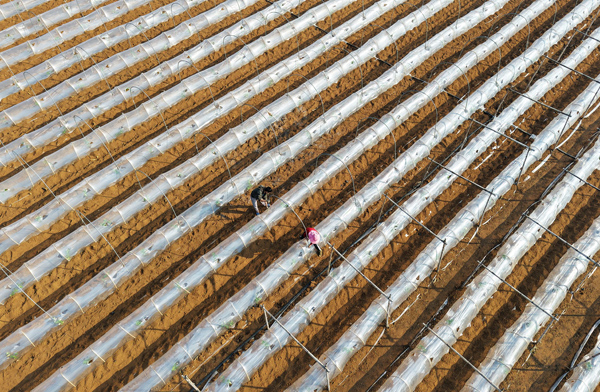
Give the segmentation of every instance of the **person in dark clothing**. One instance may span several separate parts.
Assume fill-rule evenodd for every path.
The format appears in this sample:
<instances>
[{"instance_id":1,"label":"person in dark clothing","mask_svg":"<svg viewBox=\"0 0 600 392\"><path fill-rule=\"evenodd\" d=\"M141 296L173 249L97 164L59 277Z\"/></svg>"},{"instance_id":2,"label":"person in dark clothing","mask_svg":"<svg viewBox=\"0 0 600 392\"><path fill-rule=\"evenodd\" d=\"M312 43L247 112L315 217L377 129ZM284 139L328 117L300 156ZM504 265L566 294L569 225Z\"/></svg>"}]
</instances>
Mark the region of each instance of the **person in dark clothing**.
<instances>
[{"instance_id":1,"label":"person in dark clothing","mask_svg":"<svg viewBox=\"0 0 600 392\"><path fill-rule=\"evenodd\" d=\"M320 234L317 230L311 227L310 227L306 229L304 233L301 237L301 239L307 238L308 240L308 244L310 247L311 243L316 249L318 257L322 255L322 251L318 244L319 243L321 239Z\"/></svg>"},{"instance_id":2,"label":"person in dark clothing","mask_svg":"<svg viewBox=\"0 0 600 392\"><path fill-rule=\"evenodd\" d=\"M253 206L257 215L261 214L258 207L258 201L264 206L269 207L270 205L267 199L269 193L273 192L272 188L267 186L267 187L260 185L252 191L250 195Z\"/></svg>"}]
</instances>

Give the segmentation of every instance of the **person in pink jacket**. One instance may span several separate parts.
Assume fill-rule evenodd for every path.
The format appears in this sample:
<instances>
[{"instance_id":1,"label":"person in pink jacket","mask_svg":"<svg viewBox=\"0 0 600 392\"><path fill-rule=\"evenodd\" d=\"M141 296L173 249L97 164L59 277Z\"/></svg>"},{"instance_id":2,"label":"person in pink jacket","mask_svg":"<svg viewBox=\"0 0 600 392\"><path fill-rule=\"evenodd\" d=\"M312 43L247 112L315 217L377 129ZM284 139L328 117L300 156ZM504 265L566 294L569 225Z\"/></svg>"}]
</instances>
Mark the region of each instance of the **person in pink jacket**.
<instances>
[{"instance_id":1,"label":"person in pink jacket","mask_svg":"<svg viewBox=\"0 0 600 392\"><path fill-rule=\"evenodd\" d=\"M317 255L320 256L322 255L322 251L320 247L319 248L319 243L321 240L320 233L315 229L311 227L310 227L305 230L305 231L301 238L302 239L307 238L308 240L308 246L313 245L316 249Z\"/></svg>"}]
</instances>

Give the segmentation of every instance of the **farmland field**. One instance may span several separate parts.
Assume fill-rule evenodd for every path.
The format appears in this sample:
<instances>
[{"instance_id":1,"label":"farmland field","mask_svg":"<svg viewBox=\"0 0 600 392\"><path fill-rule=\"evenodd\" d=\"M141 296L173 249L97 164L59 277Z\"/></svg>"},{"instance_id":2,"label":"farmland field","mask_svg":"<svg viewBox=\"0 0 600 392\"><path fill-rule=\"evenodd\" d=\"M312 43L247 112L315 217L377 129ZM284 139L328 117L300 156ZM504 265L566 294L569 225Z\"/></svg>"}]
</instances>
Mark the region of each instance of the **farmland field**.
<instances>
[{"instance_id":1,"label":"farmland field","mask_svg":"<svg viewBox=\"0 0 600 392\"><path fill-rule=\"evenodd\" d=\"M600 389L600 278L596 273L600 235L600 0L359 0L64 0L0 0L0 391L194 391L284 391L591 391ZM259 185L272 187L268 207L259 203L260 215L255 214L249 194ZM308 226L319 230L321 255L301 237Z\"/></svg>"}]
</instances>

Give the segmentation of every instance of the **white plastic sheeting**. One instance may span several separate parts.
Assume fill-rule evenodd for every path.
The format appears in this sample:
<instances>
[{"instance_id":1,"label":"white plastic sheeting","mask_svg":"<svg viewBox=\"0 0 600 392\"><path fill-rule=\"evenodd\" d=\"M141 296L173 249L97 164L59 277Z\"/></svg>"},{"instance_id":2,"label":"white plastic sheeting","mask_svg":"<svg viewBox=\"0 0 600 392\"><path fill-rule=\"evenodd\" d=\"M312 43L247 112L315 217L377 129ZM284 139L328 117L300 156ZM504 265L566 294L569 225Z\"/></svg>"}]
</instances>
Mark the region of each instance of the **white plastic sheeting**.
<instances>
[{"instance_id":1,"label":"white plastic sheeting","mask_svg":"<svg viewBox=\"0 0 600 392\"><path fill-rule=\"evenodd\" d=\"M372 48L374 52L367 55L361 50L341 60L314 78L314 83L308 83L268 105L240 126L231 130L212 144L196 158L190 160L164 176L159 176L154 186L147 186L142 193L144 197L117 207L101 222L112 222L106 226L113 226L133 215L147 204L139 205L144 199L153 202L165 192L180 184L188 178L190 172L198 172L268 127L288 112L315 96L319 91L336 82L347 72L359 66L358 61L365 61L382 49L371 45L371 40L365 48ZM133 161L140 166L146 161L160 152L146 150L156 145L168 146L173 145L180 140L181 136L192 137L193 133L189 132L185 133L184 123L179 127L180 133L175 132L129 154L114 165L89 178L61 196L62 200L55 200L39 210L4 229L0 229L0 253L21 242L33 235L48 228L61 217L96 193L100 192L133 170L127 163ZM342 25L330 34L314 44L326 51L352 32L349 26L365 26L380 15L392 9L403 0L393 1L383 0L365 11ZM17 292L33 278L37 279L56 265L57 259L45 253L25 266L33 272L23 271L13 277L18 287L8 279L0 283L0 302L4 301L8 296ZM285 61L274 67L278 76L283 78L297 67L309 62L321 52L314 53L315 48L312 46L300 52L298 56L306 62ZM215 111L215 107L211 106L192 118L188 123L196 126L192 131L197 132L209 123L205 120ZM69 257L84 245L81 238L76 245L67 246L62 241L59 245L60 253ZM105 228L95 225L90 232L96 235ZM246 91L252 84L247 83L237 91ZM427 9L418 11L418 15L428 14ZM422 19L417 18L414 23L423 23ZM141 157L137 156L140 150L146 155ZM403 32L391 28L397 35ZM444 3L444 0L430 3ZM410 14L407 18L412 19L414 15ZM107 182L107 174L112 176ZM287 74L280 71L285 70Z\"/></svg>"},{"instance_id":2,"label":"white plastic sheeting","mask_svg":"<svg viewBox=\"0 0 600 392\"><path fill-rule=\"evenodd\" d=\"M406 204L411 206L412 200L431 200L441 193L456 177L453 173L462 174L476 157L483 153L509 126L530 107L534 104L534 100L540 98L571 72L567 68L559 66L543 78L535 83L525 97L520 97L497 117L446 166L449 171L443 170L429 184L418 191ZM330 369L329 381L340 374L351 357L363 346L370 336L387 316L397 308L418 285L412 286L398 294L396 285L392 285L386 294L394 299L390 304L386 298L379 298L354 324L320 359ZM290 390L297 391L313 391L326 389L328 380L325 371L320 365L313 365L310 371L294 383ZM575 66L580 62L599 44L590 39L594 44L589 46L587 42L576 50L563 64L569 66ZM398 229L393 233L386 233L386 238L391 238L396 235L405 223L406 217L402 212L397 212L387 220L387 225ZM435 267L439 256L429 250L422 253L427 259L428 273L422 275L423 269L418 270L420 279L424 280ZM374 232L366 241L372 240L376 242L379 235ZM448 245L443 249L445 254L450 250L452 246ZM406 278L403 274L398 281L405 282ZM414 264L408 270L411 275L414 271ZM542 136L553 136L546 131ZM433 242L442 244L437 238ZM441 239L444 235L440 234Z\"/></svg>"},{"instance_id":3,"label":"white plastic sheeting","mask_svg":"<svg viewBox=\"0 0 600 392\"><path fill-rule=\"evenodd\" d=\"M452 184L457 176L449 173L461 173L500 136L499 133L505 130L534 103L530 99L522 98L508 108L479 135L464 148L448 165L449 171L442 171L429 183L420 189L398 210L372 233L348 258L348 262L353 264L354 268L344 263L332 273L333 278L322 282L279 322L284 325L286 330L295 335L301 332L334 296L359 273L355 270L361 270L399 234L411 221L411 216L415 216ZM244 379L245 373L249 376L267 359L280 349L291 339L286 331L276 324L258 341L232 364L215 385L215 389L236 388ZM560 69L562 77L554 75L536 84L528 94L533 100L540 97L569 73L566 69ZM340 373L344 365L330 360L323 363L329 366L329 379ZM322 386L310 385L297 387L298 390L310 391L327 386L327 377L325 370L321 368ZM356 341L365 342L352 327L345 337L352 336ZM387 307L378 307L376 315L385 318ZM356 347L351 345L352 350L341 350L347 360ZM585 57L578 56L580 62ZM341 345L346 349L350 346Z\"/></svg>"},{"instance_id":4,"label":"white plastic sheeting","mask_svg":"<svg viewBox=\"0 0 600 392\"><path fill-rule=\"evenodd\" d=\"M76 15L96 7L110 0L77 0L67 3L58 5L57 7L42 13L15 25L8 27L0 32L0 49L8 46L20 39L44 30Z\"/></svg>"},{"instance_id":5,"label":"white plastic sheeting","mask_svg":"<svg viewBox=\"0 0 600 392\"><path fill-rule=\"evenodd\" d=\"M412 391L449 350L446 344L453 345L475 317L481 308L494 293L510 273L519 260L536 242L545 232L543 228L527 218L516 232L508 238L488 267L479 274L469 285L465 293L452 307L436 326L435 331L439 338L431 333L427 335L409 355L397 371L393 373L379 391ZM529 216L544 227L549 227L554 221L556 217L571 199L575 191L585 183L572 175L567 175ZM580 159L572 171L578 177L585 180L597 168L600 157L600 143L598 143Z\"/></svg>"},{"instance_id":6,"label":"white plastic sheeting","mask_svg":"<svg viewBox=\"0 0 600 392\"><path fill-rule=\"evenodd\" d=\"M220 98L183 123L160 135L121 158L115 163L84 180L61 196L64 202L56 201L47 205L29 216L4 229L0 239L0 253L6 249L5 240L20 243L26 236L45 229L53 222L92 195L99 193L127 174L140 167L149 160L177 144L182 140L190 137L210 124L216 119L226 114L279 81L290 75L296 70L309 63L352 33L349 25L342 30L337 29L307 48L279 63ZM137 110L109 123L75 144L69 144L71 151L62 159L71 160L90 148L101 148L111 133L113 138L127 130L135 120L131 114L136 114L141 118L159 114L153 106L155 99L142 105ZM194 75L159 97L162 102L171 101L179 94L190 95L190 84L185 81L200 83L204 88L209 84L203 76ZM330 8L342 6L355 0L336 0L318 7L326 20L330 13L325 6ZM279 36L279 40L293 32L295 28L287 24ZM19 185L21 188L36 178L36 173L29 169L20 174L29 173L32 177ZM52 167L63 165L59 161L53 162L46 157L41 161ZM318 20L310 10L301 21ZM11 188L1 188L0 194L10 192ZM235 58L244 57L248 57L245 52ZM84 151L78 151L82 146ZM17 234L13 230L22 232Z\"/></svg>"},{"instance_id":7,"label":"white plastic sheeting","mask_svg":"<svg viewBox=\"0 0 600 392\"><path fill-rule=\"evenodd\" d=\"M88 31L96 29L106 23L124 15L133 10L149 3L152 0L121 0L107 5L85 16L69 22L56 28L41 36L27 41L12 48L0 52L0 57L3 61L0 65L0 70L23 61L32 56L40 54ZM153 13L132 21L129 31L123 25L109 31L102 36L103 41L115 40L110 46L127 38L138 34L145 30L147 26L142 26L141 22L150 21L148 26L155 26L154 20L166 20L174 15L165 15L171 7L169 5L162 8ZM194 3L180 0L182 5L177 12L182 13L182 8L188 9L193 5L198 5L202 1L196 0ZM37 75L33 74L34 80ZM163 19L162 16L168 16ZM119 31L121 36L119 40Z\"/></svg>"},{"instance_id":8,"label":"white plastic sheeting","mask_svg":"<svg viewBox=\"0 0 600 392\"><path fill-rule=\"evenodd\" d=\"M174 16L187 12L191 8L203 2L203 0L178 0L124 24L95 36L71 49L64 51L45 61L0 83L0 100L52 76L63 70L136 35L143 34L148 30L168 20ZM134 9L149 3L152 0L120 0L99 9L82 18L77 19L60 26L40 37L28 41L0 53L0 69L8 67L63 43L86 32L98 28L105 22L121 16Z\"/></svg>"},{"instance_id":9,"label":"white plastic sheeting","mask_svg":"<svg viewBox=\"0 0 600 392\"><path fill-rule=\"evenodd\" d=\"M167 287L115 327L61 370L52 378L64 384L63 376L72 381L76 373L87 367L93 369L94 358L98 357L105 358L153 321L160 313L160 309L165 310L207 279L214 270L225 263L234 255L276 223L281 217L282 208L296 206L322 185L324 179L330 178L336 173L331 170L337 165L336 172L343 168L341 161L347 163L359 156L365 146L369 147L392 130L388 127L380 127L376 130L371 128L350 145L317 169L313 175L284 196L285 205L276 204L259 218L257 218L216 248L210 251L189 270L180 276L172 287ZM282 270L281 264L275 264L262 274L260 278L245 288L214 314L207 321L211 328L206 329L206 323L197 328L185 345L179 344L174 347L150 369L135 380L127 389L134 390L147 390L169 378L175 371L183 366L197 353L201 351L221 333L240 319L247 308L257 301L261 300L277 287L281 279L285 279L293 270L302 264L285 262L286 268ZM345 211L338 210L336 216L344 216L346 221L350 221L366 207L381 195L369 188L370 196L369 200L363 198L361 204L357 205L353 202L345 206ZM400 179L412 166L402 166L403 172L396 165L374 182L389 184ZM204 260L208 254L213 263ZM232 313L230 304L238 311ZM47 389L50 384L50 380L43 386ZM257 289L261 290L262 295L257 296ZM181 289L185 281L186 292ZM399 125L403 121L400 119L395 125ZM289 253L296 254L296 248ZM273 214L277 214L278 218L273 218ZM358 197L365 197L361 192ZM446 84L452 83L447 79ZM336 217L332 221L340 219Z\"/></svg>"},{"instance_id":10,"label":"white plastic sheeting","mask_svg":"<svg viewBox=\"0 0 600 392\"><path fill-rule=\"evenodd\" d=\"M437 363L449 350L446 344L453 345L469 325L480 309L502 283L501 279L505 279L519 260L545 231L531 220L527 219L502 247L487 269L476 277L468 287L465 293L452 307L437 325L435 333L441 338L429 333L418 345L384 385L381 390L386 391L412 391ZM574 193L584 182L573 176L566 176L531 214L531 218L545 227L550 226L558 214L570 200ZM600 157L600 142L582 157L572 171L579 178L586 179L597 168ZM466 212L472 215L470 219L477 223L476 215ZM431 264L427 267L428 271L433 268ZM506 183L506 178L501 180Z\"/></svg>"},{"instance_id":11,"label":"white plastic sheeting","mask_svg":"<svg viewBox=\"0 0 600 392\"><path fill-rule=\"evenodd\" d=\"M8 128L54 106L59 102L75 95L81 91L126 69L163 51L171 48L204 29L239 11L240 6L249 7L260 0L228 0L205 12L186 21L148 41L116 54L80 73L37 95L4 110L0 115L0 129ZM162 64L147 72L151 74L160 70L168 70L160 73L162 81L171 76L172 72L179 72L218 50L224 45L253 31L280 16L281 9L289 10L300 5L300 0L280 1L239 22L170 60L168 64ZM50 124L15 140L0 150L0 154L7 155L9 159L15 160L13 152L21 154L31 151L32 146L39 147L65 134L65 125L68 132L78 124L100 114L90 112L86 105L95 106L93 101L83 106L83 114L78 111L64 115ZM145 77L141 75L116 87L109 94L119 94L122 100L111 100L112 106L103 108L107 110L126 100L144 92L140 88ZM48 132L49 127L56 130L53 134ZM121 94L117 91L126 91L130 94ZM154 79L154 86L160 81ZM278 7L280 3L287 8ZM177 67L168 67L175 63ZM42 141L38 135L44 135ZM68 118L73 118L70 125ZM5 165L7 160L0 160ZM230 37L229 41L225 41L226 37ZM105 100L105 96L98 98Z\"/></svg>"},{"instance_id":12,"label":"white plastic sheeting","mask_svg":"<svg viewBox=\"0 0 600 392\"><path fill-rule=\"evenodd\" d=\"M143 93L143 90L157 84L215 52L234 39L248 34L299 5L300 0L280 0L274 4L244 19L187 51L143 74L90 101L86 104L30 133L16 139L0 149L0 163L5 165L32 150L46 145L63 135L78 129L86 121L110 109L123 102ZM37 112L39 108L44 109L52 106L58 100L66 98L75 91L79 91L135 62L142 60L154 52L140 49L143 45L157 51L171 47L187 37L189 29L181 25L175 29L143 44L105 60L97 66L64 82L44 93L8 109L4 121L0 121L0 128L7 127ZM203 25L204 15L200 15L189 22L198 32ZM380 11L388 9L388 3L380 2ZM370 15L365 15L369 20L377 12L372 9ZM209 17L212 24L218 18ZM128 58L127 64L120 58ZM245 0L248 4L256 0ZM148 84L149 76L152 80L152 84ZM229 0L237 4L239 0ZM104 64L111 65L107 70ZM93 111L88 108L99 107Z\"/></svg>"},{"instance_id":13,"label":"white plastic sheeting","mask_svg":"<svg viewBox=\"0 0 600 392\"><path fill-rule=\"evenodd\" d=\"M587 355L586 354L574 370L572 375L565 383L561 389L561 392L593 392L597 390L597 387L600 382L600 336L593 348ZM600 232L597 231L590 240L592 240L600 238ZM588 263L581 260L578 262L587 264Z\"/></svg>"},{"instance_id":14,"label":"white plastic sheeting","mask_svg":"<svg viewBox=\"0 0 600 392\"><path fill-rule=\"evenodd\" d=\"M50 0L14 0L1 5L0 6L0 21L27 11L46 2Z\"/></svg>"},{"instance_id":15,"label":"white plastic sheeting","mask_svg":"<svg viewBox=\"0 0 600 392\"><path fill-rule=\"evenodd\" d=\"M135 9L147 4L152 0L121 0L103 7L87 15L67 23L54 29L39 37L31 39L18 45L0 52L0 58L4 61L0 63L0 70L8 67L53 48L88 31L92 31L105 23L120 17ZM106 40L116 39L110 46L127 38L138 34L145 29L138 21L152 20L161 15L160 12L143 17L132 22L129 30L122 26L109 30L102 38ZM30 84L35 83L36 75L32 73L32 76L24 75L31 78ZM116 38L119 31L122 38ZM169 8L164 6L164 13ZM178 7L180 13L182 7ZM198 0L195 5L201 2Z\"/></svg>"},{"instance_id":16,"label":"white plastic sheeting","mask_svg":"<svg viewBox=\"0 0 600 392\"><path fill-rule=\"evenodd\" d=\"M379 226L348 259L348 264L343 264L321 283L279 322L285 326L275 325L259 340L236 360L218 379L215 383L209 385L207 390L236 390L270 357L292 339L288 333L295 335L300 333L332 298L366 266L411 221L410 216L416 215L450 185L457 176L450 176L445 172L440 174L429 184L420 190L404 204L403 208L399 210L385 223ZM453 166L459 173L465 170L475 157L482 153L491 142L499 136L494 132L486 132L470 144L457 159L453 160ZM334 216L348 216L347 211L337 210ZM378 177L370 184L375 184L388 183ZM328 235L327 227L318 226L318 230ZM311 386L306 389L312 391L315 386ZM397 161L392 169L399 166ZM382 176L390 176L385 171ZM166 365L161 361L160 366ZM521 113L527 109L523 108ZM325 376L325 386L327 381Z\"/></svg>"},{"instance_id":17,"label":"white plastic sheeting","mask_svg":"<svg viewBox=\"0 0 600 392\"><path fill-rule=\"evenodd\" d=\"M6 165L35 148L40 148L55 140L61 136L77 130L82 126L87 130L85 122L104 113L120 104L141 94L147 89L160 83L213 53L234 39L248 34L288 11L299 5L300 0L279 0L272 5L246 18L202 42L193 48L122 84L66 114L61 116L36 130L20 137L0 148L0 164ZM0 128L9 127L37 110L31 107L31 100L38 106L45 109L52 106L56 100L64 98L65 94L70 94L70 90L78 91L116 73L124 66L129 67L137 61L142 61L160 50L167 49L178 43L180 37L185 37L185 32L198 32L207 25L201 20L206 16L202 14L195 18L196 22L187 27L180 25L175 28L170 37L161 35L152 40L120 53L77 75L49 90L48 94L43 93L23 103L23 112L11 113L12 107L4 116L0 115ZM220 20L227 15L223 13L206 19L211 23L215 20ZM245 0L248 5L256 0ZM168 45L163 40L168 37ZM237 4L239 0L230 0Z\"/></svg>"},{"instance_id":18,"label":"white plastic sheeting","mask_svg":"<svg viewBox=\"0 0 600 392\"><path fill-rule=\"evenodd\" d=\"M248 167L195 204L176 218L156 231L149 237L117 262L108 267L74 292L67 296L46 313L14 332L0 343L0 352L9 352L11 355L0 356L0 368L5 366L42 339L49 333L58 329L70 318L101 301L113 292L144 265L148 264L174 241L180 238L234 198L248 191L264 178L292 159L322 136L341 123L346 118L396 84L412 70L429 56L421 54L422 58L410 64L398 63L387 71L380 77L333 107L303 130L276 148L264 154ZM433 53L447 43L451 35L439 42L428 44L429 52ZM488 4L488 9L494 9L493 1ZM195 127L189 125L189 132L195 131Z\"/></svg>"},{"instance_id":19,"label":"white plastic sheeting","mask_svg":"<svg viewBox=\"0 0 600 392\"><path fill-rule=\"evenodd\" d=\"M272 32L254 41L213 67L198 72L142 104L135 109L100 127L84 138L74 141L4 181L0 183L0 202L4 202L14 195L38 182L95 150L104 148L104 144L132 130L137 126L154 117L162 116L162 112L200 91L207 88L213 83L247 64L254 62L257 57L298 34L321 20L329 19L333 13L356 1L357 0L330 0L308 11L300 17L276 29ZM261 80L242 90L237 89L207 107L212 109L211 121L225 114L230 110L242 105L259 92L271 86L279 75L273 75L280 70L274 67L258 76ZM145 73L145 83L137 88L145 89L155 84L154 74ZM158 141L155 146L163 152L175 143L168 146ZM295 56L290 56L287 60L302 60ZM101 105L112 105L105 100ZM89 105L82 105L92 110ZM168 137L164 134L158 137ZM183 139L179 136L177 142Z\"/></svg>"},{"instance_id":20,"label":"white plastic sheeting","mask_svg":"<svg viewBox=\"0 0 600 392\"><path fill-rule=\"evenodd\" d=\"M206 280L212 273L214 268L221 266L248 243L261 235L286 215L289 204L276 203L268 212L248 224L227 241L237 243L228 245L222 244L208 253L213 260L213 265L206 264L193 267L179 277L174 285L166 288L154 297L141 308L120 323L125 329L116 326L98 341L61 369L60 375L55 374L42 385L44 390L53 389L67 383L65 377L71 381L80 379L95 368L100 362L95 363L88 358L90 354L106 359L113 351L130 339L161 313L158 304L163 311L183 297L192 289ZM368 132L363 134L347 147L338 152L336 156L340 159L332 158L317 169L318 174L304 181L304 183L295 187L293 191L284 197L287 202L289 194L295 205L299 204L324 184L326 179L332 177L344 167L338 159L349 162L360 156L364 149L371 147L392 131L386 128L382 133ZM121 223L117 210L125 211L119 206L87 227L80 229L68 237L76 237L70 241L75 245L81 247L83 241L76 239L90 237L86 234L96 230L106 232ZM189 177L177 174L186 173L186 170L175 169L166 176L171 179L166 187L162 187L165 193L169 190L168 185L175 186L178 179ZM51 248L34 258L41 262L45 262L53 257L63 258L55 249ZM143 195L148 202L148 192L152 192L152 186L159 185L149 184L144 191L133 197L133 202L138 202L143 208L146 204L138 200ZM371 46L368 42L354 53L360 57L360 50L370 50ZM383 33L388 35L399 27L396 24ZM238 133L243 131L244 123L232 131ZM186 281L185 292L177 287ZM291 95L301 97L301 93L294 91ZM35 267L27 264L28 270L33 272ZM190 162L190 167L199 166L197 162ZM160 197L161 192L155 192L155 198ZM331 78L329 83L334 83L337 78ZM335 63L330 69L339 68ZM114 346L106 342L117 342ZM359 57L353 56L354 62ZM407 19L413 19L410 14ZM341 60L337 63L342 63L346 60ZM324 71L325 77L329 71ZM124 330L128 331L122 337ZM276 101L273 105L279 106ZM264 222L269 222L267 227ZM202 264L202 258L198 264Z\"/></svg>"},{"instance_id":21,"label":"white plastic sheeting","mask_svg":"<svg viewBox=\"0 0 600 392\"><path fill-rule=\"evenodd\" d=\"M307 179L303 180L260 216L255 218L223 242L200 258L196 263L111 330L39 386L41 390L58 390L67 384L66 379L71 381L80 379L102 363L94 360L99 357L105 360L116 350L141 332L165 311L185 297L190 292L207 280L215 271L229 261L232 257L275 225L286 216L290 209L302 204L305 199L313 194L351 162L358 158L367 149L371 148L391 132L388 128L379 133L368 129L316 169ZM277 279L267 272L261 274L264 278L250 284L213 315L210 319L220 321L213 323L213 335L203 338L201 347L196 346L192 352L184 350L186 362L192 359L189 355L202 349L236 321L225 319L233 315L239 317L256 301L261 300L276 288L281 278L289 277L290 269L283 270L277 266L269 269L278 269L280 275ZM185 364L177 360L177 366L166 366L139 377L132 384L127 386L127 390L148 390L170 378L177 369ZM363 209L369 204L364 199L361 205ZM262 289L262 294L257 297L257 288ZM231 312L230 303L238 312ZM294 263L293 268L299 267L302 263ZM377 201L378 197L373 197L369 202ZM350 214L343 214L351 221ZM219 312L225 312L224 316L219 316Z\"/></svg>"},{"instance_id":22,"label":"white plastic sheeting","mask_svg":"<svg viewBox=\"0 0 600 392\"><path fill-rule=\"evenodd\" d=\"M573 125L584 113L591 103L595 102L598 97L598 84L594 83L570 105L564 110L572 115L571 117L560 115L537 137L530 147L529 151L523 152L519 158L510 163L508 167L487 186L488 192L482 192L472 201L437 235L447 242L446 246L436 240L431 242L419 255L411 265L389 288L387 292L393 296L394 307L398 307L435 268L435 260L443 253L442 257L457 244L479 221L484 212L492 208L498 199L508 192L522 171L526 170L534 163L540 160L544 152L552 145L558 141L564 130ZM368 321L381 304L387 304L387 299L381 297L377 300L380 305L372 305L356 324L364 328L368 327ZM491 190L495 193L490 196ZM377 324L370 328L376 328Z\"/></svg>"},{"instance_id":23,"label":"white plastic sheeting","mask_svg":"<svg viewBox=\"0 0 600 392\"><path fill-rule=\"evenodd\" d=\"M392 26L386 34L382 33L368 42L360 49L336 63L299 88L268 105L241 125L231 130L200 154L161 176L138 193L142 197L132 197L117 206L93 223L76 231L26 263L10 277L0 282L0 303L4 302L8 297L19 292L21 288L25 288L58 266L61 261L68 260L93 239L100 240L100 235L109 231L122 223L174 188L180 185L209 165L265 129L293 109L312 98L320 91L340 80L343 76L377 54L385 45L387 39L400 36L414 23L418 23L412 14L406 17L407 27L400 21ZM48 227L65 213L82 201L76 202L67 199L65 204L55 201L60 207L48 205L42 210L52 212L54 216L44 212L38 212L23 221L4 229L5 238L0 244L0 250L5 251L18 241L22 241L35 233ZM383 10L378 3L365 11L365 19L361 14L340 27L345 30L352 22L361 21L364 26L387 10L392 9L403 0L392 1L381 0L387 4ZM430 9L436 9L435 4L444 4L450 0L439 0L431 3ZM430 14L426 10L419 11L420 16ZM379 45L373 45L379 38L383 38ZM338 38L343 38L343 34L338 34L334 31ZM45 219L44 227L38 226ZM115 176L112 181L117 181L120 177ZM179 140L175 134L175 143ZM55 210L62 207L62 211ZM37 223L37 227L30 226Z\"/></svg>"},{"instance_id":24,"label":"white plastic sheeting","mask_svg":"<svg viewBox=\"0 0 600 392\"><path fill-rule=\"evenodd\" d=\"M578 239L574 246L579 252L569 249L549 275L532 300L537 306L541 307L544 311L530 303L514 325L510 327L490 351L483 362L479 365L479 370L495 384L499 386L532 341L537 333L548 321L550 317L564 299L569 291L570 286L586 271L589 261L583 254L591 258L600 250L600 219L598 217L582 237ZM586 388L577 386L578 390L590 392L594 391L600 379L599 364L592 361L583 364L580 371L581 375L575 376L570 385L583 384ZM490 391L494 390L489 383L478 374L474 374L468 381L462 391L479 392ZM588 376L595 371L594 383L589 382L592 377ZM600 90L595 83L593 88L597 94Z\"/></svg>"}]
</instances>

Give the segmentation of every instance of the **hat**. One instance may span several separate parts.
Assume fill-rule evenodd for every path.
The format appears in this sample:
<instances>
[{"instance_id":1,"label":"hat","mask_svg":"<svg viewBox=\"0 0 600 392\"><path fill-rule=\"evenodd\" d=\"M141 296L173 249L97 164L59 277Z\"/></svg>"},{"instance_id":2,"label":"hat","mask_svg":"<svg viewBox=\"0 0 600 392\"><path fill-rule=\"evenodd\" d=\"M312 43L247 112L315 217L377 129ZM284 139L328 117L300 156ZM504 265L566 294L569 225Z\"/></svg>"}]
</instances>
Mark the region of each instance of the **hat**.
<instances>
[{"instance_id":1,"label":"hat","mask_svg":"<svg viewBox=\"0 0 600 392\"><path fill-rule=\"evenodd\" d=\"M319 232L315 230L310 230L308 233L308 238L312 244L317 244L321 240Z\"/></svg>"}]
</instances>

